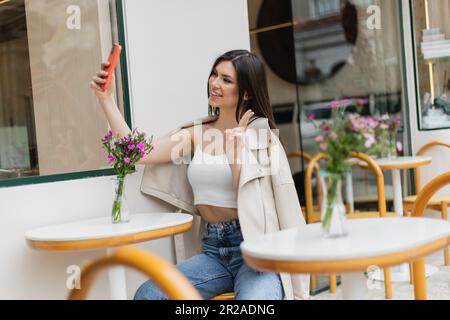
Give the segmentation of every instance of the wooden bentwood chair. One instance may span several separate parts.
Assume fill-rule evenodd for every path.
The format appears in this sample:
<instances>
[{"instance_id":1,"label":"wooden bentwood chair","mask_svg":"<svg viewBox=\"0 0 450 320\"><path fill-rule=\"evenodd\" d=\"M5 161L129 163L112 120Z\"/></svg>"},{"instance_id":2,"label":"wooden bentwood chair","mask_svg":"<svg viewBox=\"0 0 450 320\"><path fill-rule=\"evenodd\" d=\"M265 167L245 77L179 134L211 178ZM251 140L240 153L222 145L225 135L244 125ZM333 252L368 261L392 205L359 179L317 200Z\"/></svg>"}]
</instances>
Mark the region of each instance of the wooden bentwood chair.
<instances>
[{"instance_id":1,"label":"wooden bentwood chair","mask_svg":"<svg viewBox=\"0 0 450 320\"><path fill-rule=\"evenodd\" d=\"M320 183L321 183L320 178L320 168L317 164L314 169L316 180L316 192L318 201L316 202L318 203L317 207L314 207L314 220L319 219L320 221L320 216L322 201L322 189ZM296 150L288 154L288 159L295 158L300 158L302 162L304 160L307 166L310 160L311 162L312 157L309 153L297 150ZM302 213L305 217L306 223L314 223L308 220L309 217L306 214L306 207L304 203L302 203ZM297 190L297 192L304 192L303 183L304 185L304 176L302 176L302 186L301 190ZM299 198L306 198L306 195L302 194Z\"/></svg>"},{"instance_id":2,"label":"wooden bentwood chair","mask_svg":"<svg viewBox=\"0 0 450 320\"><path fill-rule=\"evenodd\" d=\"M436 211L441 212L441 218L444 220L448 220L448 209L450 202L450 195L433 195L430 199L426 206L427 209L431 209ZM438 141L434 141L429 143L425 145L417 152L417 156L422 156L430 149L434 147L443 147L450 148L450 144ZM407 216L411 215L411 209L415 202L418 196L416 195L411 195L403 199L403 204L404 210ZM415 187L417 194L420 193L421 187L421 182L420 167L416 167L414 171ZM449 249L448 247L444 249L444 262L446 266L450 265L450 260Z\"/></svg>"},{"instance_id":3,"label":"wooden bentwood chair","mask_svg":"<svg viewBox=\"0 0 450 320\"><path fill-rule=\"evenodd\" d=\"M381 169L369 156L363 153L359 153L351 152L350 157L358 159L368 164L370 170L371 170L375 173L377 181L378 205L378 211L374 212L361 212L357 211L352 213L346 213L346 219L363 218L387 217L398 216L396 213L387 212L384 188L384 177ZM322 159L326 160L326 155L322 153L318 153L309 161L306 172L305 179L306 207L306 216L309 223L320 222L320 212L315 211L314 209L312 192L311 179L313 171L317 170L318 161ZM385 289L385 295L386 299L391 299L392 295L391 274L389 269L384 269ZM336 291L336 275L330 275L330 292L335 293ZM351 162L356 166L357 162Z\"/></svg>"},{"instance_id":4,"label":"wooden bentwood chair","mask_svg":"<svg viewBox=\"0 0 450 320\"><path fill-rule=\"evenodd\" d=\"M435 178L423 187L417 196L413 206L411 216L416 217L423 216L424 212L429 205L430 201L432 200L435 193L445 186L450 184L450 171ZM416 270L420 270L420 274L412 274L415 293L416 299L424 300L427 296L426 286L425 265L425 258L424 257L412 262L415 266Z\"/></svg>"},{"instance_id":5,"label":"wooden bentwood chair","mask_svg":"<svg viewBox=\"0 0 450 320\"><path fill-rule=\"evenodd\" d=\"M320 221L322 200L322 189L320 183L320 168L317 164L314 168L314 171L316 179L316 191L318 202L317 200L318 205L312 208L309 215L306 214L307 212L305 204L302 203L301 210L307 224L308 224ZM300 158L301 160L306 162L307 166L313 157L307 152L296 150L288 154L288 159L295 158ZM310 280L310 286L312 290L316 289L318 285L318 280L316 275L311 275ZM297 188L297 192L303 192L303 194L299 195L299 198L306 198L304 185L304 176L303 178L303 185L301 188ZM336 289L334 287L329 290L334 293Z\"/></svg>"},{"instance_id":6,"label":"wooden bentwood chair","mask_svg":"<svg viewBox=\"0 0 450 320\"><path fill-rule=\"evenodd\" d=\"M169 298L175 300L201 300L202 298L197 291L184 276L181 272L176 269L174 265L153 254L143 250L129 247L119 249L113 253L99 258L91 262L82 270L81 277L81 290L75 289L70 291L68 299L73 300L81 300L86 298L97 275L106 268L121 265L127 266L142 272L152 279Z\"/></svg>"}]
</instances>

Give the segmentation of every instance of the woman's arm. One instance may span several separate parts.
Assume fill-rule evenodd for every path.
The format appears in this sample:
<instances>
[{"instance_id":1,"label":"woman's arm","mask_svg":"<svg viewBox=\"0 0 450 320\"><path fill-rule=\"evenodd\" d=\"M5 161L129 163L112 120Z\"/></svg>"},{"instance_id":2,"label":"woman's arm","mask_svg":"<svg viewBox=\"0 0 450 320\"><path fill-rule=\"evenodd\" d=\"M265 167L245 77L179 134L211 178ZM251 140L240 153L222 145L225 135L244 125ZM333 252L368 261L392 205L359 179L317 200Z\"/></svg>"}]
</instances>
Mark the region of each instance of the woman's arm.
<instances>
[{"instance_id":1,"label":"woman's arm","mask_svg":"<svg viewBox=\"0 0 450 320\"><path fill-rule=\"evenodd\" d=\"M187 155L191 155L192 147L193 131L193 127L186 129L184 129L173 135L162 137L153 141L153 149L150 154L147 155L138 161L137 164L151 164L166 163L171 161L176 162L180 161L183 157Z\"/></svg>"},{"instance_id":2,"label":"woman's arm","mask_svg":"<svg viewBox=\"0 0 450 320\"><path fill-rule=\"evenodd\" d=\"M137 164L152 164L165 163L171 161L176 161L191 151L194 128L192 127L181 131L173 135L157 139L152 142L154 148L151 153L147 155L137 162ZM108 74L105 70L109 65L108 61L101 64L102 70L97 73L92 79L90 85L97 97L103 112L109 124L114 135L118 135L121 137L127 136L131 131L119 110L115 101L113 91L113 86L109 87L108 91L103 91L101 85L105 83L105 79Z\"/></svg>"},{"instance_id":3,"label":"woman's arm","mask_svg":"<svg viewBox=\"0 0 450 320\"><path fill-rule=\"evenodd\" d=\"M115 101L114 97L109 96L103 99L99 99L100 104L109 124L114 135L119 135L120 137L124 137L131 133L131 131L123 117Z\"/></svg>"},{"instance_id":4,"label":"woman's arm","mask_svg":"<svg viewBox=\"0 0 450 320\"><path fill-rule=\"evenodd\" d=\"M248 110L241 119L237 127L230 130L225 130L226 138L226 153L230 166L232 173L232 180L233 190L237 192L238 190L240 174L241 166L241 161L240 156L244 147L245 131L247 127L248 123L250 119L254 114L253 110Z\"/></svg>"},{"instance_id":5,"label":"woman's arm","mask_svg":"<svg viewBox=\"0 0 450 320\"><path fill-rule=\"evenodd\" d=\"M108 74L105 70L109 65L109 62L105 62L101 64L101 69L92 79L90 85L92 89L97 97L103 112L105 115L113 133L122 137L128 135L131 131L124 119L118 108L114 98L113 87L115 86L109 86L108 91L103 91L101 86L105 83L105 79Z\"/></svg>"}]
</instances>

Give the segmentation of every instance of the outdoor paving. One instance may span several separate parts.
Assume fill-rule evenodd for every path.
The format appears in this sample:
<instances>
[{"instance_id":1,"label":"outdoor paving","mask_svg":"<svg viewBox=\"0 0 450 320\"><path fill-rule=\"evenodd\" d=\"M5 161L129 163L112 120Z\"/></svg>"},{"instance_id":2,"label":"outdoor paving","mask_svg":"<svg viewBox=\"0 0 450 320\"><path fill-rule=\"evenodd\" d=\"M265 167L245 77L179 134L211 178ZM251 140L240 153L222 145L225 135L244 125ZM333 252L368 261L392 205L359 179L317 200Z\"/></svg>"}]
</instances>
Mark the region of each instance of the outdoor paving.
<instances>
[{"instance_id":1,"label":"outdoor paving","mask_svg":"<svg viewBox=\"0 0 450 320\"><path fill-rule=\"evenodd\" d=\"M439 268L439 271L427 278L427 292L429 300L450 300L450 266L445 266L444 263L443 251L441 250L425 258L426 264L434 265ZM408 282L396 283L392 281L393 300L414 300L414 291L413 286ZM311 300L338 300L342 299L342 290L341 286L338 286L336 294L332 294L328 291L323 292L311 297ZM380 283L381 285L376 289L369 290L368 295L368 300L380 300L385 299L384 294L384 283Z\"/></svg>"}]
</instances>

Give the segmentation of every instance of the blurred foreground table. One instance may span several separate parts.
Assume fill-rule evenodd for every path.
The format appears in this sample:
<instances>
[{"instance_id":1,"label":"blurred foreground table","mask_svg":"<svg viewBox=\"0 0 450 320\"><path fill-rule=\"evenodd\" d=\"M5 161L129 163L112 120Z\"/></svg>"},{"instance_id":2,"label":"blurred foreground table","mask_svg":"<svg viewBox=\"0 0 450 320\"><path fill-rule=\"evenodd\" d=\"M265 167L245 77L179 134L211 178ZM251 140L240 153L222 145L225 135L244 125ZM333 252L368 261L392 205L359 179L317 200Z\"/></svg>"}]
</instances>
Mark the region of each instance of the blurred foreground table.
<instances>
[{"instance_id":1,"label":"blurred foreground table","mask_svg":"<svg viewBox=\"0 0 450 320\"><path fill-rule=\"evenodd\" d=\"M294 228L268 234L243 242L241 246L244 259L248 265L258 270L264 271L309 274L337 274L342 273L342 286L344 299L366 299L368 290L372 284L363 273L375 269L395 266L405 262L414 262L414 291L416 299L426 299L426 283L424 257L449 245L450 241L450 223L442 220L423 218L410 218L400 217L393 218L356 219L347 221L348 236L343 238L327 239L322 237L320 223L307 225L301 228Z\"/></svg>"},{"instance_id":2,"label":"blurred foreground table","mask_svg":"<svg viewBox=\"0 0 450 320\"><path fill-rule=\"evenodd\" d=\"M71 251L90 250L106 248L109 253L116 247L147 241L174 235L185 232L191 228L193 218L191 215L179 213L143 213L143 214L132 214L130 222L117 224L111 224L111 217L83 220L64 224L56 225L35 229L30 231L25 234L26 241L30 247L37 250L56 251ZM128 297L126 291L125 270L123 267L114 267L109 272L109 279L110 283L111 299L116 300L124 300Z\"/></svg>"}]
</instances>

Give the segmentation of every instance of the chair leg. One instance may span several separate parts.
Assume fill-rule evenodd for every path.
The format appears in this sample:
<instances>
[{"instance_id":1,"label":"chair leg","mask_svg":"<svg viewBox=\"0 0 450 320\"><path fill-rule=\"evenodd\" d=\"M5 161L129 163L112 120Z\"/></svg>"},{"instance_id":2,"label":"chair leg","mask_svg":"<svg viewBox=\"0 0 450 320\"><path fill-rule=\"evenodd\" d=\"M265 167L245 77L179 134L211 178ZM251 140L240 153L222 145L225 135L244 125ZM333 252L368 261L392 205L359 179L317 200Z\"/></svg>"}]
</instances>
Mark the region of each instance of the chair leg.
<instances>
[{"instance_id":1,"label":"chair leg","mask_svg":"<svg viewBox=\"0 0 450 320\"><path fill-rule=\"evenodd\" d=\"M403 202L403 206L404 216L409 217L411 217L411 213L409 204L405 202Z\"/></svg>"},{"instance_id":2,"label":"chair leg","mask_svg":"<svg viewBox=\"0 0 450 320\"><path fill-rule=\"evenodd\" d=\"M414 271L413 266L413 262L410 262L409 264L409 268L410 284L412 284L413 286L414 282L414 276L413 278Z\"/></svg>"},{"instance_id":3,"label":"chair leg","mask_svg":"<svg viewBox=\"0 0 450 320\"><path fill-rule=\"evenodd\" d=\"M317 279L317 275L313 274L311 274L310 279L310 284L311 290L315 290L317 287L318 283Z\"/></svg>"},{"instance_id":4,"label":"chair leg","mask_svg":"<svg viewBox=\"0 0 450 320\"><path fill-rule=\"evenodd\" d=\"M414 294L415 300L426 300L427 298L426 285L425 262L425 258L421 258L416 261L413 262L414 284Z\"/></svg>"},{"instance_id":5,"label":"chair leg","mask_svg":"<svg viewBox=\"0 0 450 320\"><path fill-rule=\"evenodd\" d=\"M446 247L444 250L444 262L446 266L449 266L450 264L449 247Z\"/></svg>"},{"instance_id":6,"label":"chair leg","mask_svg":"<svg viewBox=\"0 0 450 320\"><path fill-rule=\"evenodd\" d=\"M441 216L443 220L447 221L448 219L448 206L446 202L442 202L441 205ZM450 265L449 248L450 247L446 247L445 249L444 247L444 262L446 266Z\"/></svg>"},{"instance_id":7,"label":"chair leg","mask_svg":"<svg viewBox=\"0 0 450 320\"><path fill-rule=\"evenodd\" d=\"M385 290L385 298L388 299L392 299L392 288L391 277L391 273L389 268L385 268L384 271Z\"/></svg>"},{"instance_id":8,"label":"chair leg","mask_svg":"<svg viewBox=\"0 0 450 320\"><path fill-rule=\"evenodd\" d=\"M346 214L352 213L350 211L350 203L346 202L345 203L345 208Z\"/></svg>"},{"instance_id":9,"label":"chair leg","mask_svg":"<svg viewBox=\"0 0 450 320\"><path fill-rule=\"evenodd\" d=\"M330 286L330 293L336 293L337 289L336 276L335 274L330 274L329 278Z\"/></svg>"}]
</instances>

